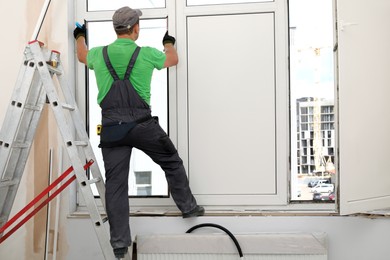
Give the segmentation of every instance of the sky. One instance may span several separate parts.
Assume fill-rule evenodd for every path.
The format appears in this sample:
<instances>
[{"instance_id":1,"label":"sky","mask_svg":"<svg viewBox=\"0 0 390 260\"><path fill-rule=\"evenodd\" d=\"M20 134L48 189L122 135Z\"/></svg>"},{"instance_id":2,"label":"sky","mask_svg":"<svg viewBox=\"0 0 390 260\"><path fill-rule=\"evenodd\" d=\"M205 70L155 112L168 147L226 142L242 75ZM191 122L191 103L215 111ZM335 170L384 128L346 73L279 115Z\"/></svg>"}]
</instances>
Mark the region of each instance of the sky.
<instances>
[{"instance_id":1,"label":"sky","mask_svg":"<svg viewBox=\"0 0 390 260\"><path fill-rule=\"evenodd\" d=\"M334 41L332 0L290 0L290 17L289 15L290 28L294 26L294 46L291 46L290 52L291 56L291 93L292 99L307 96L315 96L330 99L334 99L334 66L333 49ZM315 48L320 48L320 55L316 56Z\"/></svg>"}]
</instances>

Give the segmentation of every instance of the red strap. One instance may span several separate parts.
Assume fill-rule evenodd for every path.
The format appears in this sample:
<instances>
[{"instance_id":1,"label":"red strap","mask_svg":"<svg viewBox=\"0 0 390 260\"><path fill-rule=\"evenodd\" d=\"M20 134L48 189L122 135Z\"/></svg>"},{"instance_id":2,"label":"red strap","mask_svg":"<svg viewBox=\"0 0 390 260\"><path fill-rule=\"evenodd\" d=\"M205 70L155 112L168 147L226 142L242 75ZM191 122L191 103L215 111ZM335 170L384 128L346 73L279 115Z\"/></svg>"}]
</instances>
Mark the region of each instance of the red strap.
<instances>
[{"instance_id":1,"label":"red strap","mask_svg":"<svg viewBox=\"0 0 390 260\"><path fill-rule=\"evenodd\" d=\"M2 233L18 219L47 194L64 179L73 171L73 167L71 166L60 176L25 207L20 211L11 219L3 225L0 229L0 234ZM48 203L55 197L71 183L77 178L74 174L69 180L68 180L61 186L52 194L39 205L29 214L24 218L13 228L7 233L0 238L0 244L13 233L32 217L43 207ZM88 169L92 165L94 161L90 160L85 166L84 164L84 170Z\"/></svg>"}]
</instances>

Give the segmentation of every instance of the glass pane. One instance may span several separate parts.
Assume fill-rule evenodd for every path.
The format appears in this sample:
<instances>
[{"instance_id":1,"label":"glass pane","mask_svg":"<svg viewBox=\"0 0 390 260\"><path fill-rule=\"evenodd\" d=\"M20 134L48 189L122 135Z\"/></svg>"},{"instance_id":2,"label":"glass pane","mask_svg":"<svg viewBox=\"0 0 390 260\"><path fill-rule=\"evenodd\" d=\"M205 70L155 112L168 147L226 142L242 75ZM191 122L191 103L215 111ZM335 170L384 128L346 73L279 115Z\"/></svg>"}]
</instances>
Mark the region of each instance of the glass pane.
<instances>
[{"instance_id":1,"label":"glass pane","mask_svg":"<svg viewBox=\"0 0 390 260\"><path fill-rule=\"evenodd\" d=\"M134 196L139 195L139 187L137 186L136 177L134 172L151 172L151 186L147 189L151 196L168 196L168 188L164 173L159 166L152 161L147 155L137 149L133 149L130 165L129 184L129 195ZM167 71L165 70L154 70L151 86L151 99L152 115L158 116L161 127L168 132L168 100ZM100 139L96 132L96 127L101 121L101 111L97 101L97 89L94 71L89 70L88 75L89 79L88 84L88 97L89 133L91 144L103 176L104 174L104 165L100 149L98 146ZM141 29L139 38L137 41L138 46L150 46L162 50L163 48L161 41L166 31L166 19L155 19L153 20L141 20L140 25ZM112 22L103 21L101 22L88 22L88 34L89 48L110 44L117 38L112 26ZM95 195L99 195L95 189Z\"/></svg>"},{"instance_id":2,"label":"glass pane","mask_svg":"<svg viewBox=\"0 0 390 260\"><path fill-rule=\"evenodd\" d=\"M148 171L149 172L135 172L136 182L137 185L150 185L151 183L151 177L152 173Z\"/></svg>"},{"instance_id":3,"label":"glass pane","mask_svg":"<svg viewBox=\"0 0 390 260\"><path fill-rule=\"evenodd\" d=\"M333 43L334 45L333 12L333 0L289 0L290 50L291 132L291 200L311 200L334 201L334 196L328 192L333 191L336 184L334 176L335 146L335 120L334 99L335 93Z\"/></svg>"},{"instance_id":4,"label":"glass pane","mask_svg":"<svg viewBox=\"0 0 390 260\"><path fill-rule=\"evenodd\" d=\"M187 0L187 6L194 6L207 5L226 4L230 4L247 3L251 3L268 2L272 2L275 0Z\"/></svg>"},{"instance_id":5,"label":"glass pane","mask_svg":"<svg viewBox=\"0 0 390 260\"><path fill-rule=\"evenodd\" d=\"M144 9L151 8L164 8L165 6L165 0L132 0L134 1L122 0L111 1L103 0L88 0L88 4L87 9L89 11L96 11L115 10L123 6L129 6L132 8Z\"/></svg>"},{"instance_id":6,"label":"glass pane","mask_svg":"<svg viewBox=\"0 0 390 260\"><path fill-rule=\"evenodd\" d=\"M137 189L137 195L140 196L148 196L152 195L151 178L152 173L150 172L135 172L136 181Z\"/></svg>"}]
</instances>

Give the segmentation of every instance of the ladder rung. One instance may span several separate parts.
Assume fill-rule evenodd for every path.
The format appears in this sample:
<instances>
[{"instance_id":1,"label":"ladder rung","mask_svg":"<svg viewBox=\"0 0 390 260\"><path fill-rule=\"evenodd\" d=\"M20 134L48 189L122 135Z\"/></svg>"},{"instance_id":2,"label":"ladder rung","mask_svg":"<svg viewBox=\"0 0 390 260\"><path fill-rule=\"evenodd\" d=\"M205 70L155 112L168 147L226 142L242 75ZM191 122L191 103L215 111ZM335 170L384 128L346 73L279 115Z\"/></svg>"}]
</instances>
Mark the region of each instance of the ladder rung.
<instances>
[{"instance_id":1,"label":"ladder rung","mask_svg":"<svg viewBox=\"0 0 390 260\"><path fill-rule=\"evenodd\" d=\"M86 141L74 141L74 145L79 146L88 146L88 142Z\"/></svg>"},{"instance_id":2,"label":"ladder rung","mask_svg":"<svg viewBox=\"0 0 390 260\"><path fill-rule=\"evenodd\" d=\"M97 183L101 181L102 179L100 177L96 178L90 179L86 181L82 181L80 184L83 186L85 186Z\"/></svg>"},{"instance_id":3,"label":"ladder rung","mask_svg":"<svg viewBox=\"0 0 390 260\"><path fill-rule=\"evenodd\" d=\"M62 106L63 108L68 110L73 111L75 110L75 106L73 106L69 104L62 104Z\"/></svg>"},{"instance_id":4,"label":"ladder rung","mask_svg":"<svg viewBox=\"0 0 390 260\"><path fill-rule=\"evenodd\" d=\"M99 176L98 178L94 178L89 180L88 182L91 184L93 184L101 181L101 179Z\"/></svg>"},{"instance_id":5,"label":"ladder rung","mask_svg":"<svg viewBox=\"0 0 390 260\"><path fill-rule=\"evenodd\" d=\"M0 184L0 188L12 186L18 183L18 181L16 180L8 180L4 181L1 181Z\"/></svg>"},{"instance_id":6,"label":"ladder rung","mask_svg":"<svg viewBox=\"0 0 390 260\"><path fill-rule=\"evenodd\" d=\"M22 149L31 147L30 146L30 143L14 142L12 145L13 148L18 148Z\"/></svg>"},{"instance_id":7,"label":"ladder rung","mask_svg":"<svg viewBox=\"0 0 390 260\"><path fill-rule=\"evenodd\" d=\"M57 75L61 75L62 73L62 71L54 67L49 64L48 65L49 71L56 74Z\"/></svg>"},{"instance_id":8,"label":"ladder rung","mask_svg":"<svg viewBox=\"0 0 390 260\"><path fill-rule=\"evenodd\" d=\"M41 107L33 105L26 104L24 107L26 109L36 111L40 111L41 109Z\"/></svg>"}]
</instances>

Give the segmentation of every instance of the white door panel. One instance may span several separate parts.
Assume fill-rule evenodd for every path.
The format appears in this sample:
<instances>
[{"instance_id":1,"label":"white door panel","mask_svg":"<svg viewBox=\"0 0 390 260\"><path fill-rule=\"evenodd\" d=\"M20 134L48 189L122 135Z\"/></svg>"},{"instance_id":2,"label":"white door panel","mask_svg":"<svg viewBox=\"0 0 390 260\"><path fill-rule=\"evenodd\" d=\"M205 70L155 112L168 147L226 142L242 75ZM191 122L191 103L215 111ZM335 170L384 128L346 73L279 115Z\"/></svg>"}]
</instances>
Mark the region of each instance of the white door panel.
<instances>
[{"instance_id":1,"label":"white door panel","mask_svg":"<svg viewBox=\"0 0 390 260\"><path fill-rule=\"evenodd\" d=\"M190 157L189 172L192 189L195 194L275 194L275 111L274 30L273 13L263 14L208 16L194 17L188 18L188 78L189 108L189 153ZM245 43L240 46L232 41L232 32L240 32L239 42ZM204 48L204 39L207 39L207 48ZM249 30L241 30L245 28L252 28Z\"/></svg>"},{"instance_id":2,"label":"white door panel","mask_svg":"<svg viewBox=\"0 0 390 260\"><path fill-rule=\"evenodd\" d=\"M340 214L349 214L382 208L390 207L390 176L389 172L390 120L388 113L390 109L390 56L388 51L390 44L390 32L389 28L390 20L389 12L390 8L390 1L386 0L365 1L361 0L352 1L346 0L337 0L339 60L339 111L340 175Z\"/></svg>"},{"instance_id":3,"label":"white door panel","mask_svg":"<svg viewBox=\"0 0 390 260\"><path fill-rule=\"evenodd\" d=\"M287 42L286 3L281 0L272 5L258 4L243 12L229 12L230 8L212 7L217 11L211 16L210 9L194 8L184 8L183 16L178 19L185 21L185 26L178 25L178 33L184 32L186 36L185 43L186 48L182 48L184 39L177 39L182 45L178 47L180 62L178 67L179 133L187 133L179 136L179 148L187 166L190 184L192 190L200 204L224 206L233 205L285 205L287 201L288 116L287 53Z\"/></svg>"}]
</instances>

